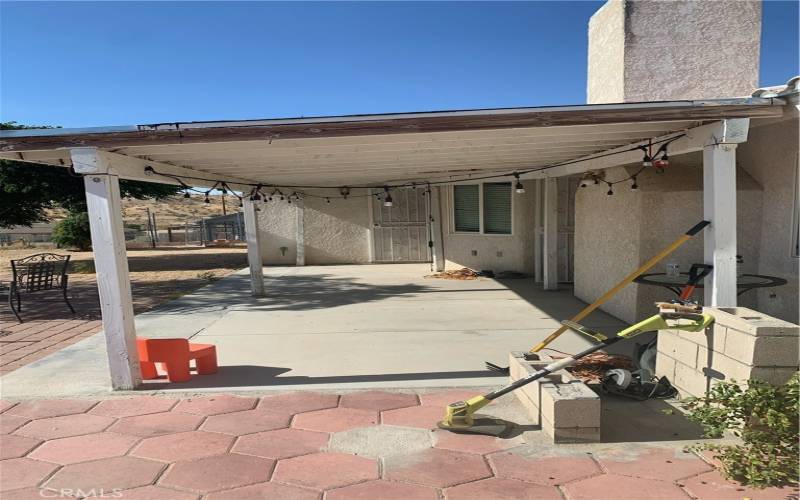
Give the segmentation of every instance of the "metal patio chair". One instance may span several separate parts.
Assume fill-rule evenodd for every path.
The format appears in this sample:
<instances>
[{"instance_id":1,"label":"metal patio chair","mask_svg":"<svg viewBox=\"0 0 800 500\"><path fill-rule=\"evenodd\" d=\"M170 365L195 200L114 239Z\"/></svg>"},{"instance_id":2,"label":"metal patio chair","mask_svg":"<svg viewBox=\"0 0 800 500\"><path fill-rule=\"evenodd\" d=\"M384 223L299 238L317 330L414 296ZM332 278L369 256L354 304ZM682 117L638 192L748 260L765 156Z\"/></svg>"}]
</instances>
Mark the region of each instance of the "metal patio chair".
<instances>
[{"instance_id":1,"label":"metal patio chair","mask_svg":"<svg viewBox=\"0 0 800 500\"><path fill-rule=\"evenodd\" d=\"M9 306L19 322L23 322L19 314L21 310L21 299L23 295L50 290L60 290L63 298L72 313L75 314L75 310L70 303L67 296L68 277L67 272L70 256L50 253L40 253L20 259L10 261L13 275L9 290ZM13 304L16 300L16 310Z\"/></svg>"}]
</instances>

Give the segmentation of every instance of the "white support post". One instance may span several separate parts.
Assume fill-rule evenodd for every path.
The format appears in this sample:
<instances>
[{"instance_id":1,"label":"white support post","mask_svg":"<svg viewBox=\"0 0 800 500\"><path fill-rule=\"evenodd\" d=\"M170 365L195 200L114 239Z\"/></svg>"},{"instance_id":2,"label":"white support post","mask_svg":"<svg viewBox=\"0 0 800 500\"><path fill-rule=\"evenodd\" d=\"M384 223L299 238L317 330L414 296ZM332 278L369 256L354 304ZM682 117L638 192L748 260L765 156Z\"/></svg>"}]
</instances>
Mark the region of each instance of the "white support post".
<instances>
[{"instance_id":1,"label":"white support post","mask_svg":"<svg viewBox=\"0 0 800 500\"><path fill-rule=\"evenodd\" d=\"M97 165L97 175L88 175L84 177L85 189L104 333L108 358L112 390L132 390L139 386L142 380L136 343L136 335L128 266L123 227L121 202L118 177L100 172L108 170L96 152L83 150L81 154L84 161L90 161Z\"/></svg>"},{"instance_id":2,"label":"white support post","mask_svg":"<svg viewBox=\"0 0 800 500\"><path fill-rule=\"evenodd\" d=\"M296 203L296 266L305 266L305 253L304 230L304 202L301 200L297 200Z\"/></svg>"},{"instance_id":3,"label":"white support post","mask_svg":"<svg viewBox=\"0 0 800 500\"><path fill-rule=\"evenodd\" d=\"M433 244L431 248L434 271L439 272L444 271L445 267L445 263L443 239L441 215L441 207L440 203L441 197L441 188L438 186L432 186L429 194L430 212L430 228Z\"/></svg>"},{"instance_id":4,"label":"white support post","mask_svg":"<svg viewBox=\"0 0 800 500\"><path fill-rule=\"evenodd\" d=\"M543 184L541 179L533 180L534 186L533 192L534 196L534 212L533 216L534 226L534 246L533 250L534 256L534 283L543 282L543 247L542 243L543 237Z\"/></svg>"},{"instance_id":5,"label":"white support post","mask_svg":"<svg viewBox=\"0 0 800 500\"><path fill-rule=\"evenodd\" d=\"M256 204L246 197L243 201L243 207L247 248L248 263L250 272L251 290L251 295L258 297L264 295L263 261L261 255L260 240L258 226L258 217Z\"/></svg>"},{"instance_id":6,"label":"white support post","mask_svg":"<svg viewBox=\"0 0 800 500\"><path fill-rule=\"evenodd\" d=\"M704 281L704 302L705 306L724 307L735 307L737 303L737 270L736 265L737 243L736 167L735 156L736 144L722 144L705 146L703 155L704 203L704 218L711 221L711 225L704 231L704 263L713 265L713 271Z\"/></svg>"},{"instance_id":7,"label":"white support post","mask_svg":"<svg viewBox=\"0 0 800 500\"><path fill-rule=\"evenodd\" d=\"M557 240L558 236L558 202L557 198L558 188L558 183L557 178L546 178L544 182L543 227L543 288L546 290L556 290L558 286Z\"/></svg>"}]
</instances>

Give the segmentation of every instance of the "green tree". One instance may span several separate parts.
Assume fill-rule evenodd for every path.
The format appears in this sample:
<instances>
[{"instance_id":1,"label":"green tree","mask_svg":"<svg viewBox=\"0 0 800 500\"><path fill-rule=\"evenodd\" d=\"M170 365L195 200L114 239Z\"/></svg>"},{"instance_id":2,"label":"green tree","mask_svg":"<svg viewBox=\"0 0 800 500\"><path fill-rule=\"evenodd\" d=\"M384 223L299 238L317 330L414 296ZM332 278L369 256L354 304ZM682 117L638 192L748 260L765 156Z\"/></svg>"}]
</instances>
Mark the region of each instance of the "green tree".
<instances>
[{"instance_id":1,"label":"green tree","mask_svg":"<svg viewBox=\"0 0 800 500\"><path fill-rule=\"evenodd\" d=\"M0 160L0 227L29 226L35 222L48 222L46 210L52 208L62 208L74 213L87 211L82 176L76 175L68 168L27 163L9 160ZM121 180L120 185L121 196L142 199L162 199L180 192L179 186L125 180ZM43 128L49 127L20 125L15 122L0 123L0 130Z\"/></svg>"},{"instance_id":2,"label":"green tree","mask_svg":"<svg viewBox=\"0 0 800 500\"><path fill-rule=\"evenodd\" d=\"M88 215L86 212L74 212L69 214L66 218L56 223L53 229L53 241L60 246L77 249L83 251L89 250L91 246L91 236Z\"/></svg>"}]
</instances>

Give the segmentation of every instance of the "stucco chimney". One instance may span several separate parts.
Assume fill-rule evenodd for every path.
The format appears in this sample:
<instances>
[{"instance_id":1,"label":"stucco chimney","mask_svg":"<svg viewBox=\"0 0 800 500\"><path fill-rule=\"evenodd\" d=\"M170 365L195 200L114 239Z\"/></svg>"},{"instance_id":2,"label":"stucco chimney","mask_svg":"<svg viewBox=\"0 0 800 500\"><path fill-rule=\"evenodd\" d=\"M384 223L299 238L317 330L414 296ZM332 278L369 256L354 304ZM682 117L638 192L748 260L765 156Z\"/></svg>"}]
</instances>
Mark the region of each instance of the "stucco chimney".
<instances>
[{"instance_id":1,"label":"stucco chimney","mask_svg":"<svg viewBox=\"0 0 800 500\"><path fill-rule=\"evenodd\" d=\"M715 0L697 1L610 0L590 18L588 33L589 43L587 85L587 103L654 101L732 97L750 95L758 86L762 3L756 0L722 1Z\"/></svg>"}]
</instances>

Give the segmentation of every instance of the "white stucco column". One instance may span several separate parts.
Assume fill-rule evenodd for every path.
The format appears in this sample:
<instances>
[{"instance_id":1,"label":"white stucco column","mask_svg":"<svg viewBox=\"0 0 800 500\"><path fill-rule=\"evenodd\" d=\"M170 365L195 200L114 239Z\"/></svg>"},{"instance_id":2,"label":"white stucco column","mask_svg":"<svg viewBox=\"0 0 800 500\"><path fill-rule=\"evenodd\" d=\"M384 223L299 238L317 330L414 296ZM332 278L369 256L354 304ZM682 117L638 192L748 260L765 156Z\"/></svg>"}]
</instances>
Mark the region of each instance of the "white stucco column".
<instances>
[{"instance_id":1,"label":"white stucco column","mask_svg":"<svg viewBox=\"0 0 800 500\"><path fill-rule=\"evenodd\" d=\"M131 390L140 385L142 380L136 343L136 335L128 266L123 227L121 202L118 176L110 174L105 158L94 149L82 148L71 151L73 165L77 171L92 172L84 177L85 188L95 266L112 390Z\"/></svg>"},{"instance_id":2,"label":"white stucco column","mask_svg":"<svg viewBox=\"0 0 800 500\"><path fill-rule=\"evenodd\" d=\"M557 198L558 188L558 183L557 178L546 178L544 182L543 225L543 288L546 290L556 290L558 286L557 240L558 236L558 202Z\"/></svg>"},{"instance_id":3,"label":"white stucco column","mask_svg":"<svg viewBox=\"0 0 800 500\"><path fill-rule=\"evenodd\" d=\"M441 214L441 207L440 203L441 195L441 189L438 185L431 188L429 195L430 211L430 229L432 237L432 245L431 249L434 271L439 272L444 271L445 267L445 261L443 240Z\"/></svg>"},{"instance_id":4,"label":"white stucco column","mask_svg":"<svg viewBox=\"0 0 800 500\"><path fill-rule=\"evenodd\" d=\"M704 147L703 156L703 189L704 219L711 221L711 225L704 231L704 263L713 265L713 272L704 279L704 306L733 307L737 306L736 265L737 242L736 183L736 144L717 144Z\"/></svg>"},{"instance_id":5,"label":"white stucco column","mask_svg":"<svg viewBox=\"0 0 800 500\"><path fill-rule=\"evenodd\" d=\"M251 294L254 296L264 296L264 290L263 265L260 243L260 238L258 226L258 216L255 203L246 197L243 201L243 211L244 215L248 262L250 272L251 284Z\"/></svg>"},{"instance_id":6,"label":"white stucco column","mask_svg":"<svg viewBox=\"0 0 800 500\"><path fill-rule=\"evenodd\" d=\"M533 246L534 258L534 282L538 283L543 281L543 247L542 243L543 239L543 181L537 178L534 182L533 196L534 194L534 212L533 216L534 226L534 242Z\"/></svg>"},{"instance_id":7,"label":"white stucco column","mask_svg":"<svg viewBox=\"0 0 800 500\"><path fill-rule=\"evenodd\" d=\"M297 200L296 203L296 266L305 266L305 252L304 229L304 200Z\"/></svg>"}]
</instances>

